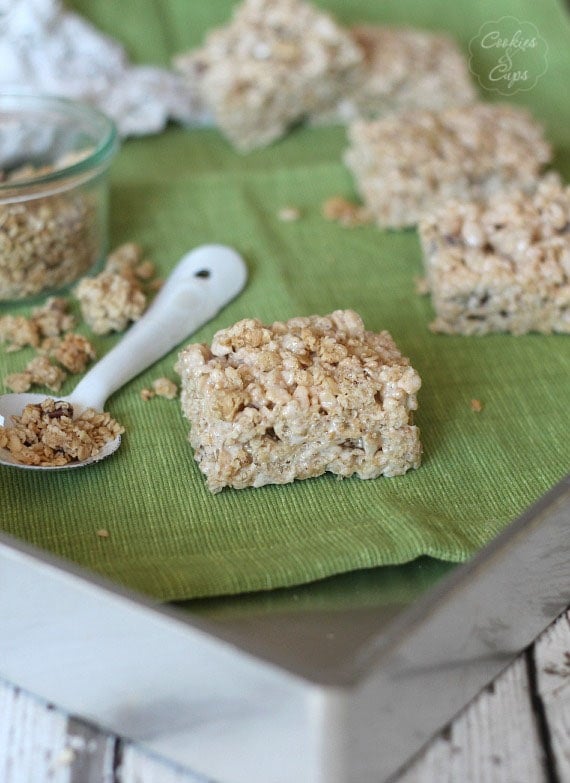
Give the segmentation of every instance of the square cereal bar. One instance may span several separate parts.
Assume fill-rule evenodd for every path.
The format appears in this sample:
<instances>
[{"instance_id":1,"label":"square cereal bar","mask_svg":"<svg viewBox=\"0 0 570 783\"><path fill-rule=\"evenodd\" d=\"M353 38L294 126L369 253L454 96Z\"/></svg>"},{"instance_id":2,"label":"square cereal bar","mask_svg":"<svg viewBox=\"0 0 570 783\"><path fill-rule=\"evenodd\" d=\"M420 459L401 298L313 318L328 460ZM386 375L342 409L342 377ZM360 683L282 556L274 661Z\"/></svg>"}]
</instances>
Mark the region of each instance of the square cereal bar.
<instances>
[{"instance_id":1,"label":"square cereal bar","mask_svg":"<svg viewBox=\"0 0 570 783\"><path fill-rule=\"evenodd\" d=\"M334 103L345 80L362 59L361 52L348 33L340 28L331 16L319 10L303 0L245 0L236 9L229 24L210 33L201 49L175 58L174 65L193 84L198 84L201 98L214 115L216 123L237 149L243 152L269 144L281 136L313 108Z\"/></svg>"},{"instance_id":2,"label":"square cereal bar","mask_svg":"<svg viewBox=\"0 0 570 783\"><path fill-rule=\"evenodd\" d=\"M525 109L509 105L476 103L468 106L450 108L442 111L414 110L372 121L357 120L349 128L350 146L345 155L345 162L354 175L359 193L379 226L398 227L415 225L424 213L453 198L468 200L487 197L500 190L510 188L532 189L543 167L551 158L551 146L544 140L542 128Z\"/></svg>"},{"instance_id":3,"label":"square cereal bar","mask_svg":"<svg viewBox=\"0 0 570 783\"><path fill-rule=\"evenodd\" d=\"M349 122L357 118L371 119L395 112L417 108L439 110L447 107L464 105L476 101L476 92L469 73L466 60L454 40L446 35L410 28L379 25L357 25L349 31L364 56L351 89L347 89L336 104L320 111L311 113L311 121L316 124Z\"/></svg>"},{"instance_id":4,"label":"square cereal bar","mask_svg":"<svg viewBox=\"0 0 570 783\"><path fill-rule=\"evenodd\" d=\"M300 317L266 326L256 319L245 319L215 334L211 347L199 344L190 345L181 352L176 368L182 379L181 401L183 413L191 421L190 442L210 490L215 493L228 486L239 489L314 477L328 471L343 476L356 475L363 479L399 475L420 465L421 448L418 429L412 424L412 412L417 406L416 394L422 381L386 331L377 334L366 330L360 317L348 309L325 316Z\"/></svg>"},{"instance_id":5,"label":"square cereal bar","mask_svg":"<svg viewBox=\"0 0 570 783\"><path fill-rule=\"evenodd\" d=\"M570 186L563 187L555 177L546 177L531 196L521 191L495 195L485 202L452 202L422 220L419 225L428 285L437 317L432 326L433 331L471 335L500 331L521 334L529 332L570 332Z\"/></svg>"}]
</instances>

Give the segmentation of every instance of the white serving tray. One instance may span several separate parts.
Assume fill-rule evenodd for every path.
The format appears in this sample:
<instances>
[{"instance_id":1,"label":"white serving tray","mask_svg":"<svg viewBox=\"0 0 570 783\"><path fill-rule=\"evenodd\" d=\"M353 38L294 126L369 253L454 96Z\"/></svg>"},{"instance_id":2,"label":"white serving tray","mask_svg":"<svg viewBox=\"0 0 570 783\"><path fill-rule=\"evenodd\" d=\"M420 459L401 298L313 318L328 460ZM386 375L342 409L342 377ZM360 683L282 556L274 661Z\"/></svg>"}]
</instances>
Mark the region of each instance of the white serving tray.
<instances>
[{"instance_id":1,"label":"white serving tray","mask_svg":"<svg viewBox=\"0 0 570 783\"><path fill-rule=\"evenodd\" d=\"M158 605L6 535L0 535L0 676L52 701L71 713L127 737L217 783L379 783L389 777L570 604L570 479L556 486L468 563L457 567L414 602L396 612L370 608L365 617L366 633L362 633L363 616L345 608L331 614L299 610L289 624L282 613L225 622Z\"/></svg>"}]
</instances>

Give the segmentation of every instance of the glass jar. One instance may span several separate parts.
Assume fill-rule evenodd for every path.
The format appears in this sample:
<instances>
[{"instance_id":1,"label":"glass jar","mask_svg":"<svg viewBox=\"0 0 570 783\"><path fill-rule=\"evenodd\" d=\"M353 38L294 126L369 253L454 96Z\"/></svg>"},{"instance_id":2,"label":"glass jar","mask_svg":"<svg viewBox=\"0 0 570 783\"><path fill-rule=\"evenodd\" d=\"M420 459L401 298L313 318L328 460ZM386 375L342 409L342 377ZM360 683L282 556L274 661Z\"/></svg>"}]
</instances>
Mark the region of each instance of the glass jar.
<instances>
[{"instance_id":1,"label":"glass jar","mask_svg":"<svg viewBox=\"0 0 570 783\"><path fill-rule=\"evenodd\" d=\"M0 301L21 301L64 288L98 265L107 252L108 230L108 168L119 146L114 123L100 112L86 105L60 98L24 94L16 96L0 95Z\"/></svg>"}]
</instances>

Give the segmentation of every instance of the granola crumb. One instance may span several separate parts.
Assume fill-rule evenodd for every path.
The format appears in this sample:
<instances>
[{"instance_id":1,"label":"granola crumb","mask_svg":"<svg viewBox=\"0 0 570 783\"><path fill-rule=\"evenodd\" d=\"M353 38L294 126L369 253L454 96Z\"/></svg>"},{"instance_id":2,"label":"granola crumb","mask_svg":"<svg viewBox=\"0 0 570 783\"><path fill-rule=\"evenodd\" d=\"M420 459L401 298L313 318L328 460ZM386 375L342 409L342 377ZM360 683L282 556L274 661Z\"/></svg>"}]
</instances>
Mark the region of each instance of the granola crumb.
<instances>
[{"instance_id":1,"label":"granola crumb","mask_svg":"<svg viewBox=\"0 0 570 783\"><path fill-rule=\"evenodd\" d=\"M430 292L429 283L427 277L423 276L415 276L413 279L415 293L420 296L427 296Z\"/></svg>"},{"instance_id":2,"label":"granola crumb","mask_svg":"<svg viewBox=\"0 0 570 783\"><path fill-rule=\"evenodd\" d=\"M143 388L140 392L140 396L143 401L148 401L156 396L156 392L155 392L151 389L147 388Z\"/></svg>"},{"instance_id":3,"label":"granola crumb","mask_svg":"<svg viewBox=\"0 0 570 783\"><path fill-rule=\"evenodd\" d=\"M280 208L277 214L279 219L283 222L293 222L298 221L301 217L301 213L300 209L294 206L287 206Z\"/></svg>"},{"instance_id":4,"label":"granola crumb","mask_svg":"<svg viewBox=\"0 0 570 783\"><path fill-rule=\"evenodd\" d=\"M356 227L368 224L372 222L372 215L366 207L349 201L343 197L339 196L334 196L325 201L322 207L322 215L327 220L339 223L341 226L349 228Z\"/></svg>"},{"instance_id":5,"label":"granola crumb","mask_svg":"<svg viewBox=\"0 0 570 783\"><path fill-rule=\"evenodd\" d=\"M110 536L109 530L105 529L100 529L96 531L96 535L100 538L104 539L108 539Z\"/></svg>"},{"instance_id":6,"label":"granola crumb","mask_svg":"<svg viewBox=\"0 0 570 783\"><path fill-rule=\"evenodd\" d=\"M100 335L123 331L131 321L137 321L141 316L146 308L147 298L138 284L132 279L111 271L106 270L96 276L82 279L76 287L74 292L80 304L82 316L90 328L95 334Z\"/></svg>"},{"instance_id":7,"label":"granola crumb","mask_svg":"<svg viewBox=\"0 0 570 783\"><path fill-rule=\"evenodd\" d=\"M481 401L477 399L471 399L470 404L471 410L477 413L481 412L483 409L483 405Z\"/></svg>"},{"instance_id":8,"label":"granola crumb","mask_svg":"<svg viewBox=\"0 0 570 783\"><path fill-rule=\"evenodd\" d=\"M84 372L89 362L96 358L96 352L91 342L81 335L74 333L67 333L50 352L51 356L72 374L76 374Z\"/></svg>"},{"instance_id":9,"label":"granola crumb","mask_svg":"<svg viewBox=\"0 0 570 783\"><path fill-rule=\"evenodd\" d=\"M124 428L106 412L100 412L87 408L75 418L73 407L69 402L48 398L41 403L26 405L20 416L12 416L12 424L8 426L0 426L0 447L8 450L16 461L23 465L42 466L62 466L96 456L104 445L124 432Z\"/></svg>"}]
</instances>

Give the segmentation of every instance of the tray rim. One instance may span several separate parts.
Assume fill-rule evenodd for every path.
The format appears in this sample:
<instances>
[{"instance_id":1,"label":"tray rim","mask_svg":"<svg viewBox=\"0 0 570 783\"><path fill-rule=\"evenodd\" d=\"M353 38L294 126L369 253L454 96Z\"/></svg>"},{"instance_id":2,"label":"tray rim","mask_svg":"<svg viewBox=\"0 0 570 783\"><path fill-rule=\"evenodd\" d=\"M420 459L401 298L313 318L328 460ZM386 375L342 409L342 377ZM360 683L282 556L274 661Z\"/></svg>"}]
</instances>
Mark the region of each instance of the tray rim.
<instances>
[{"instance_id":1,"label":"tray rim","mask_svg":"<svg viewBox=\"0 0 570 783\"><path fill-rule=\"evenodd\" d=\"M570 475L546 493L469 561L458 565L410 605L360 651L355 663L325 675L291 666L248 643L218 623L173 607L160 605L145 596L0 532L0 622L8 624L9 633L0 640L0 676L60 705L69 712L147 745L151 749L204 774L220 774L212 759L183 751L167 724L158 738L143 736L129 718L91 702L87 684L82 694L75 677L73 696L45 664L42 644L20 656L13 651L14 641L26 639L43 597L34 591L17 605L20 587L5 576L21 574L28 586L37 578L38 584L53 585L64 604L77 593L88 616L82 620L106 628L100 609L118 611L124 622L133 622L142 633L174 638L189 651L208 648L210 656L222 655L221 674L244 668L255 682L259 678L278 689L285 701L290 698L295 720L287 741L309 742L307 758L311 768L303 769L303 778L311 783L379 780L378 774L391 774L417 750L570 604L568 581L559 567L570 563L570 542L561 536L570 521ZM404 741L382 760L382 770L374 769L377 744L366 727L382 725L382 713L395 693L405 696L409 681L416 679L416 697L426 696L442 670L451 683L456 669L467 666L465 681L454 686L436 710L430 703L431 718L414 716L399 714ZM495 608L483 591L490 578L507 584L498 601L528 607L490 653L481 656L481 632L484 618L494 616ZM536 574L524 573L536 594L515 591L506 566L517 552L531 552ZM273 780L271 768L259 766L258 777L252 777L246 760L243 770L251 781ZM461 608L473 602L473 591L480 611L477 627ZM162 660L154 660L153 667L168 667L170 653L167 644ZM53 637L44 627L35 638L53 646ZM57 649L65 655L65 645L81 646L77 638L64 639ZM292 752L280 746L281 740L275 739L275 757ZM242 783L242 772L235 767L235 777L215 778ZM445 646L456 649L455 659L441 655ZM476 651L466 661L457 656L472 648ZM470 640L471 647L460 648L461 634ZM250 749L252 758L260 751L253 738ZM111 673L112 659L105 674L124 675L124 668ZM108 637L113 646L120 633L116 630ZM205 660L198 655L196 677ZM546 546L537 563L537 546ZM223 710L217 694L211 694L214 701ZM145 655L133 648L129 654ZM97 611L88 608L90 600ZM430 676L422 675L422 666Z\"/></svg>"}]
</instances>

